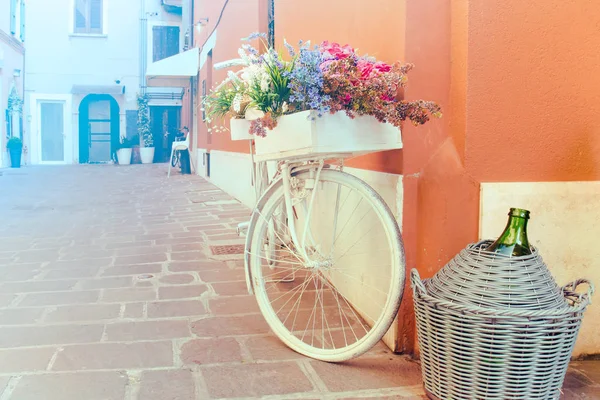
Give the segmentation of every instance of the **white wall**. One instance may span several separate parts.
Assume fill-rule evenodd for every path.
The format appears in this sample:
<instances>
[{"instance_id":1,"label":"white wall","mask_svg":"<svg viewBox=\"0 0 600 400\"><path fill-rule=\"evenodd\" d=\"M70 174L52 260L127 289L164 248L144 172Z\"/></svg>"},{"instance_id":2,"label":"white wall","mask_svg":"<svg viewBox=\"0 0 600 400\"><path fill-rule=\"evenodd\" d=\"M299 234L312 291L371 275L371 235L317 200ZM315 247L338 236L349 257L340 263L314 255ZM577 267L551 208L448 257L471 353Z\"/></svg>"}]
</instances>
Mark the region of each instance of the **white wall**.
<instances>
[{"instance_id":1,"label":"white wall","mask_svg":"<svg viewBox=\"0 0 600 400\"><path fill-rule=\"evenodd\" d=\"M24 67L23 52L23 47L18 37L14 37L10 32L10 0L0 0L0 167L8 165L8 157L5 146L6 144L6 130L5 111L7 107L9 93L14 84L20 96L23 97L23 71ZM14 77L15 68L21 71L21 77Z\"/></svg>"},{"instance_id":2,"label":"white wall","mask_svg":"<svg viewBox=\"0 0 600 400\"><path fill-rule=\"evenodd\" d=\"M125 133L125 111L137 108L136 99L140 89L140 22L142 2L144 3L149 32L155 23L176 25L181 23L181 16L165 12L159 0L104 0L103 35L86 35L73 33L74 0L27 0L27 26L26 89L27 95L35 94L42 99L44 95L71 94L73 85L95 85L106 86L115 85L118 79L125 88L125 95L113 95L119 104L121 116L121 134ZM78 150L78 107L83 95L72 95L72 131L66 133L73 136L70 141L73 147L74 162L77 162ZM26 114L29 118L29 125L35 125L35 112L29 108L32 101L26 100ZM35 131L31 140L35 146ZM148 31L143 36L152 38Z\"/></svg>"},{"instance_id":3,"label":"white wall","mask_svg":"<svg viewBox=\"0 0 600 400\"><path fill-rule=\"evenodd\" d=\"M540 253L556 281L561 286L579 278L589 278L596 286L600 288L600 248L597 243L600 236L600 182L516 182L512 183L483 183L481 187L481 203L480 238L496 238L503 230L507 220L507 214L510 207L524 208L531 211L531 217L528 227L528 236L531 244L539 248ZM574 352L574 356L600 353L600 304L597 291L593 303L586 311Z\"/></svg>"}]
</instances>

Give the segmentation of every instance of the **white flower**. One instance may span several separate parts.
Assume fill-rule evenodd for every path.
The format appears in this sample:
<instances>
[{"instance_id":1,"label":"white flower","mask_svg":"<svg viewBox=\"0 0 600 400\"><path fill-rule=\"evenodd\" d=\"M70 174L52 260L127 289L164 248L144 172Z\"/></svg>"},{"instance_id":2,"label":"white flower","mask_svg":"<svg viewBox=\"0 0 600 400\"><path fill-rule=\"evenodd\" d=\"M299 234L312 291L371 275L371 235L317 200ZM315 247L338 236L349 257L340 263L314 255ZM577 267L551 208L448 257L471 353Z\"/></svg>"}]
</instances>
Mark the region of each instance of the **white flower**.
<instances>
[{"instance_id":1,"label":"white flower","mask_svg":"<svg viewBox=\"0 0 600 400\"><path fill-rule=\"evenodd\" d=\"M260 85L261 89L263 92L267 92L269 90L270 78L269 76L265 74L261 78Z\"/></svg>"},{"instance_id":2,"label":"white flower","mask_svg":"<svg viewBox=\"0 0 600 400\"><path fill-rule=\"evenodd\" d=\"M282 107L282 112L285 113L288 111L289 107L287 103L288 102L283 102Z\"/></svg>"},{"instance_id":3,"label":"white flower","mask_svg":"<svg viewBox=\"0 0 600 400\"><path fill-rule=\"evenodd\" d=\"M244 68L242 73L241 74L241 79L249 85L251 85L255 80L259 71L259 66L254 64L246 68Z\"/></svg>"},{"instance_id":4,"label":"white flower","mask_svg":"<svg viewBox=\"0 0 600 400\"><path fill-rule=\"evenodd\" d=\"M235 112L238 113L241 111L241 107L242 95L239 93L237 93L234 98L232 102L232 107Z\"/></svg>"}]
</instances>

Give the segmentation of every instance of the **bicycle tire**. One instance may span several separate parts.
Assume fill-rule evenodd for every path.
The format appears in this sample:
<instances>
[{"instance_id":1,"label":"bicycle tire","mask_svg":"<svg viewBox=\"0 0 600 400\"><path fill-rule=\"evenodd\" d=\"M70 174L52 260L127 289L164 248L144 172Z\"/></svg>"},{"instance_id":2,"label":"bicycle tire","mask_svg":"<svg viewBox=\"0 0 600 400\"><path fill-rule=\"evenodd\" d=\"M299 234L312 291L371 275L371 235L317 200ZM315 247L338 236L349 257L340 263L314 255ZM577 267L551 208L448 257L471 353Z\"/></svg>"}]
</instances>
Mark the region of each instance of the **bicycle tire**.
<instances>
[{"instance_id":1,"label":"bicycle tire","mask_svg":"<svg viewBox=\"0 0 600 400\"><path fill-rule=\"evenodd\" d=\"M283 186L280 180L270 192L269 199L264 199L263 206L253 212L260 214L253 219L256 225L248 230L253 233L249 243L248 258L252 276L252 284L259 307L271 329L285 344L297 352L315 359L331 362L340 362L354 358L366 352L379 342L388 330L396 317L403 293L405 278L404 252L400 230L390 209L378 193L365 182L354 176L341 171L323 169L321 173L320 181L314 187L318 187L320 183L330 182L347 188L359 194L371 207L380 222L390 248L389 286L385 303L378 318L373 318L369 331L362 337L351 344L347 343L346 332L344 336L345 346L335 347L335 340L327 322L321 321L323 339L320 347L304 342L304 335L299 339L292 326L291 330L278 314L269 298L267 283L273 283L266 276L273 267L264 265L260 254L266 238L271 235L269 224L272 214L283 201ZM342 312L341 308L356 309L355 305L348 301L346 295L341 293L328 277L312 277L317 288L316 305L320 300L323 318L327 308L324 303L325 290L333 291L340 313L339 318L342 322L341 332L345 330L343 322L348 311ZM329 340L324 333L326 324L333 348L325 348L324 343ZM301 171L295 177L301 180L310 177L309 171ZM293 276L304 271L307 267L292 267ZM353 310L355 316L361 319L364 312ZM334 237L331 247L334 248L336 227L334 223ZM317 317L316 313L313 322L313 336ZM331 275L339 274L332 267ZM285 266L285 261L281 258L278 262ZM303 301L301 293L297 302ZM322 288L319 296L319 280ZM294 321L300 310L299 305ZM309 280L305 277L304 285ZM291 255L292 250L288 248Z\"/></svg>"}]
</instances>

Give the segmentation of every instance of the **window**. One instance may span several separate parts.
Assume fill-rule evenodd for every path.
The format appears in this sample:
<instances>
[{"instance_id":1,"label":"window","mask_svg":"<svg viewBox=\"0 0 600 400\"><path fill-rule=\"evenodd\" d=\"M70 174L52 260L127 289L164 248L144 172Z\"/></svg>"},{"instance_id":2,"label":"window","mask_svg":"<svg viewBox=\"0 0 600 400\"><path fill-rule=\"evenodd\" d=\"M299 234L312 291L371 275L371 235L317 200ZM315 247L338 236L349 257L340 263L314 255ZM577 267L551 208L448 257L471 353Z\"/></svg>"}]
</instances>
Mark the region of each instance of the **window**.
<instances>
[{"instance_id":1,"label":"window","mask_svg":"<svg viewBox=\"0 0 600 400\"><path fill-rule=\"evenodd\" d=\"M152 61L155 62L179 53L179 44L180 28L177 26L153 26L152 31L152 41L153 45L152 50Z\"/></svg>"},{"instance_id":2,"label":"window","mask_svg":"<svg viewBox=\"0 0 600 400\"><path fill-rule=\"evenodd\" d=\"M103 0L75 0L74 21L74 33L91 34L103 34Z\"/></svg>"}]
</instances>

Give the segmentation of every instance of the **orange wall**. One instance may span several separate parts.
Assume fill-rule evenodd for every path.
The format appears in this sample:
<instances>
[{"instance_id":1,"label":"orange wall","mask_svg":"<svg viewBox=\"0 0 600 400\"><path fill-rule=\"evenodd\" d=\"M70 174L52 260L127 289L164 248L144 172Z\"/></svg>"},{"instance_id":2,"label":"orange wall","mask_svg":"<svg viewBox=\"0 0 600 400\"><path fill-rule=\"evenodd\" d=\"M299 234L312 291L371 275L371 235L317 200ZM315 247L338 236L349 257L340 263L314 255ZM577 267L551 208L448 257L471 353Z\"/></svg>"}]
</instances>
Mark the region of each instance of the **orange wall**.
<instances>
[{"instance_id":1,"label":"orange wall","mask_svg":"<svg viewBox=\"0 0 600 400\"><path fill-rule=\"evenodd\" d=\"M259 31L259 0L229 0L217 29L217 39L213 54L213 64L239 57L238 50L242 43L241 38L246 37L251 33ZM198 147L202 148L224 150L238 152L249 152L247 141L235 142L230 141L228 132L212 133L209 143L207 129L202 119L202 113L198 111ZM219 18L220 13L226 0L212 0L210 1L195 1L194 20L198 21L203 18L208 18L209 22L199 35L196 30L194 42L196 47L201 47L212 31ZM227 75L226 70L212 71L212 84L207 82L207 88L216 86L214 82L221 82ZM207 64L201 69L198 84L198 93L201 94L201 86L202 80L207 78Z\"/></svg>"},{"instance_id":2,"label":"orange wall","mask_svg":"<svg viewBox=\"0 0 600 400\"><path fill-rule=\"evenodd\" d=\"M275 1L275 32L277 44L281 49L284 37L293 45L301 39L317 43L326 40L352 44L362 54L367 53L388 62L397 60L414 63L405 94L406 99L424 99L437 101L443 107L444 117L417 128L407 124L403 127L404 150L370 155L353 161L352 165L368 169L404 174L403 232L407 259L407 271L416 266L423 277L430 277L467 244L477 239L479 219L479 187L481 182L502 181L599 180L600 176L600 80L595 73L600 63L597 50L600 46L600 9L594 0L547 0L543 2L528 2L520 0L378 0L369 2L338 0L303 0L301 4L290 1ZM264 17L254 19L256 11L264 13L264 0L254 0L251 6L239 1L229 12L227 44L222 36L216 46L234 57L239 43L238 38L265 26ZM414 321L410 288L407 284L399 316L401 335L398 350L414 351ZM215 148L247 152L246 146L230 142L225 135L213 140ZM218 1L211 8L221 8Z\"/></svg>"},{"instance_id":3,"label":"orange wall","mask_svg":"<svg viewBox=\"0 0 600 400\"><path fill-rule=\"evenodd\" d=\"M597 72L600 67L600 8L597 0L550 0L530 2L519 0L471 1L469 14L468 113L467 139L468 149L466 165L479 181L547 181L600 180L600 77Z\"/></svg>"}]
</instances>

